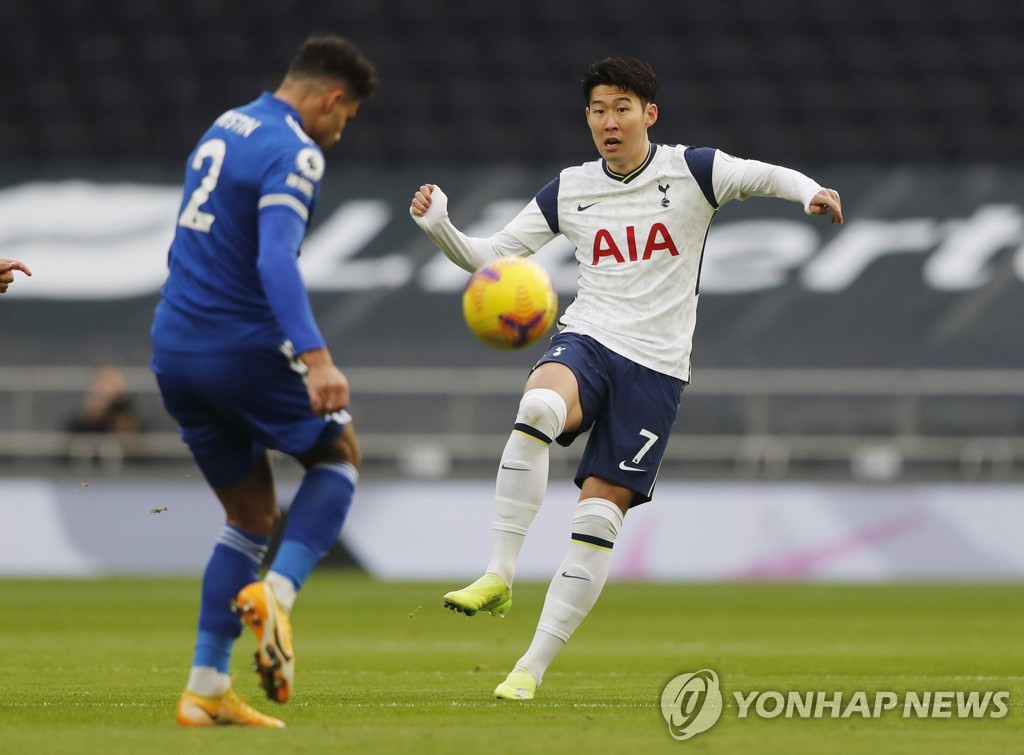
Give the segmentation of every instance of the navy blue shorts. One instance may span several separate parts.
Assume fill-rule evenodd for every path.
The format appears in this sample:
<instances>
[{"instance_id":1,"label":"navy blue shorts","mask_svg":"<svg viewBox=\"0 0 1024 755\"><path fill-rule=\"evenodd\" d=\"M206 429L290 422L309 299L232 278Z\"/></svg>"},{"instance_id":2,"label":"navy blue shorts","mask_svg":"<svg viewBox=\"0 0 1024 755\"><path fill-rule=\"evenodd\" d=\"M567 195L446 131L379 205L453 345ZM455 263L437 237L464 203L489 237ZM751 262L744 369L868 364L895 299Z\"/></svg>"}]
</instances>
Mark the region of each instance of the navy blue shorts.
<instances>
[{"instance_id":1,"label":"navy blue shorts","mask_svg":"<svg viewBox=\"0 0 1024 755\"><path fill-rule=\"evenodd\" d=\"M336 412L325 418L313 413L304 378L295 362L277 349L256 352L226 353L213 355L155 352L151 361L166 409L179 425L181 435L209 483L216 488L234 485L249 476L257 459L269 448L298 457L330 443L341 433L350 418L347 412Z\"/></svg>"},{"instance_id":2,"label":"navy blue shorts","mask_svg":"<svg viewBox=\"0 0 1024 755\"><path fill-rule=\"evenodd\" d=\"M552 338L548 348L535 367L547 362L558 362L570 368L577 378L583 418L580 428L570 433L564 433L556 439L560 445L567 446L589 429L590 435L574 481L580 488L587 477L597 477L631 490L636 494L632 505L637 505L650 500L671 431L676 421L684 385L683 381L640 365L608 349L589 336L573 333L559 333Z\"/></svg>"}]
</instances>

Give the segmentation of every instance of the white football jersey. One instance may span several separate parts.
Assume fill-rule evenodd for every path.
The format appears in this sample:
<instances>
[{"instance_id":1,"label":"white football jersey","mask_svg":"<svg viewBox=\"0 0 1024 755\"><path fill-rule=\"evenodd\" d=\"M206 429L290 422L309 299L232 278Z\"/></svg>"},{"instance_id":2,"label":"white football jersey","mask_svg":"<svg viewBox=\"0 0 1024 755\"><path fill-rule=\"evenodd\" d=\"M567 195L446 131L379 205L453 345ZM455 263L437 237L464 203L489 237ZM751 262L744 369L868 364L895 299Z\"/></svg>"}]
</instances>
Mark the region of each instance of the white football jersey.
<instances>
[{"instance_id":1,"label":"white football jersey","mask_svg":"<svg viewBox=\"0 0 1024 755\"><path fill-rule=\"evenodd\" d=\"M617 353L651 369L688 381L702 258L708 229L717 209L728 201L755 196L773 196L803 203L806 212L820 185L796 171L755 161L738 159L711 148L653 145L647 160L629 175L613 174L603 159L565 169L532 200L503 230L486 240L466 238L447 221L445 198L417 222L452 260L469 270L498 255L530 255L561 233L575 246L579 272L579 291L559 320L560 330L588 335Z\"/></svg>"}]
</instances>

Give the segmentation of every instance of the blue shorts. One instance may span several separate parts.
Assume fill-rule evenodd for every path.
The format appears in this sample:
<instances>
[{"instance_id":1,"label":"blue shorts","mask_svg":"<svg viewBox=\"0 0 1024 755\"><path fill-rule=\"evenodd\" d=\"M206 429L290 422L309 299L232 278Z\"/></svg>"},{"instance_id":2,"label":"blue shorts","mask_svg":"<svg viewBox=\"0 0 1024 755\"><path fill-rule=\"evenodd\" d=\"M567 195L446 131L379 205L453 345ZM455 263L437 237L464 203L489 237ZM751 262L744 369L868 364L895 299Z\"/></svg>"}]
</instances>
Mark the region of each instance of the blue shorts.
<instances>
[{"instance_id":1,"label":"blue shorts","mask_svg":"<svg viewBox=\"0 0 1024 755\"><path fill-rule=\"evenodd\" d=\"M343 430L350 418L346 412L337 412L325 418L313 413L303 376L292 360L279 350L271 350L215 354L190 354L155 351L151 363L166 409L179 425L181 435L210 485L217 488L233 485L249 476L257 460L270 448L298 458L323 445L330 444Z\"/></svg>"},{"instance_id":2,"label":"blue shorts","mask_svg":"<svg viewBox=\"0 0 1024 755\"><path fill-rule=\"evenodd\" d=\"M583 418L581 426L575 431L564 433L556 439L560 445L567 446L589 429L590 435L574 481L580 488L587 477L597 477L635 492L633 506L650 500L671 431L676 421L684 385L683 381L640 365L605 347L589 336L573 333L559 333L552 338L548 348L535 367L547 362L558 362L570 368L577 378Z\"/></svg>"}]
</instances>

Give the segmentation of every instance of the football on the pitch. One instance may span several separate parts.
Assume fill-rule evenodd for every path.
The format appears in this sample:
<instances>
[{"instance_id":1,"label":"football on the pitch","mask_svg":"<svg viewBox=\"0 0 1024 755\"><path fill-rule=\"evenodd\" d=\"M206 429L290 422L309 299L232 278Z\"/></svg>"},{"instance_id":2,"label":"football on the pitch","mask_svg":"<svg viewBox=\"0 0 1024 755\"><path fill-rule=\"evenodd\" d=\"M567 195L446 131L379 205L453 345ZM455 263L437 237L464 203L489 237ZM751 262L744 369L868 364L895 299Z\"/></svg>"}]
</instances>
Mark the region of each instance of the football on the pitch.
<instances>
[{"instance_id":1,"label":"football on the pitch","mask_svg":"<svg viewBox=\"0 0 1024 755\"><path fill-rule=\"evenodd\" d=\"M468 327L484 343L497 349L517 349L536 342L551 328L557 313L557 296L546 271L536 263L520 257L503 257L481 265L470 278L463 295L463 312Z\"/></svg>"}]
</instances>

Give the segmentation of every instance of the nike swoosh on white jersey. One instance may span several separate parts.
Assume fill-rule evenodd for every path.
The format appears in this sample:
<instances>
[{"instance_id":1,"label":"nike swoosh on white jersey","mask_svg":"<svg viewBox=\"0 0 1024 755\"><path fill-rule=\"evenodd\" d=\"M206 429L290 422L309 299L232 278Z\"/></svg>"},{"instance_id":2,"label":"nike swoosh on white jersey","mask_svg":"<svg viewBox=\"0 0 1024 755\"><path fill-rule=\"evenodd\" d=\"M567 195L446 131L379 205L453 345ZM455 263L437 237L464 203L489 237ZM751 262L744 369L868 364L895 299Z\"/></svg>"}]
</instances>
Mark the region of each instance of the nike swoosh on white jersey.
<instances>
[{"instance_id":1,"label":"nike swoosh on white jersey","mask_svg":"<svg viewBox=\"0 0 1024 755\"><path fill-rule=\"evenodd\" d=\"M619 468L624 471L629 471L642 472L646 470L640 468L634 467L627 465L625 461L620 461Z\"/></svg>"}]
</instances>

